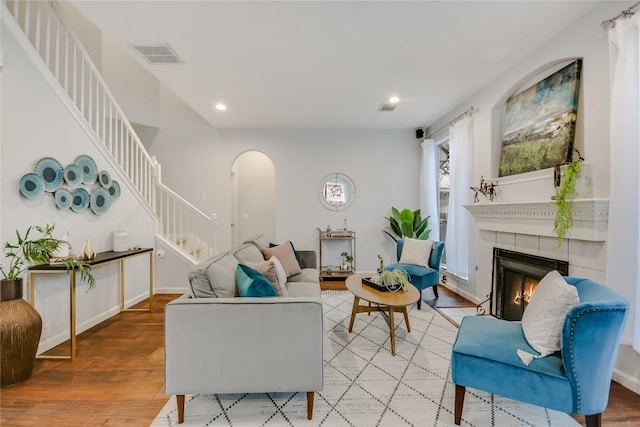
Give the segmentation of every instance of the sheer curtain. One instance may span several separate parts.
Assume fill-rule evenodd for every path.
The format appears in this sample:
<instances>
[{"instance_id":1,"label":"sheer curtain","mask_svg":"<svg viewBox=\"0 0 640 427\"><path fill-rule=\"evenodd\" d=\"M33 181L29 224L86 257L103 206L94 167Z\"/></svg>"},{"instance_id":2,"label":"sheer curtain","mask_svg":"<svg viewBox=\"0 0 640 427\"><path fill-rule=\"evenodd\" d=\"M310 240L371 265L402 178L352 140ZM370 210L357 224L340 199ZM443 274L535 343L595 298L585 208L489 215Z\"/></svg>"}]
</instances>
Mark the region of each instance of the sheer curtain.
<instances>
[{"instance_id":1,"label":"sheer curtain","mask_svg":"<svg viewBox=\"0 0 640 427\"><path fill-rule=\"evenodd\" d=\"M431 230L430 239L435 241L439 241L439 212L438 208L439 190L439 183L438 179L439 171L439 167L437 155L437 147L433 139L428 139L421 142L422 154L422 160L420 172L420 207L423 218L430 216L428 226Z\"/></svg>"},{"instance_id":2,"label":"sheer curtain","mask_svg":"<svg viewBox=\"0 0 640 427\"><path fill-rule=\"evenodd\" d=\"M468 277L468 254L470 233L472 233L470 215L463 205L470 204L472 200L470 188L473 180L473 160L474 154L473 131L473 120L470 115L466 115L449 128L450 140L450 190L445 248L447 258L447 271L461 277Z\"/></svg>"},{"instance_id":3,"label":"sheer curtain","mask_svg":"<svg viewBox=\"0 0 640 427\"><path fill-rule=\"evenodd\" d=\"M640 278L638 265L640 264L640 228L639 224L640 202L640 126L638 118L640 114L640 82L639 31L640 13L630 18L617 20L614 27L609 30L611 94L610 111L610 201L608 229L607 284L622 293L631 303L631 315L622 341L626 343L632 343L635 351L640 352Z\"/></svg>"}]
</instances>

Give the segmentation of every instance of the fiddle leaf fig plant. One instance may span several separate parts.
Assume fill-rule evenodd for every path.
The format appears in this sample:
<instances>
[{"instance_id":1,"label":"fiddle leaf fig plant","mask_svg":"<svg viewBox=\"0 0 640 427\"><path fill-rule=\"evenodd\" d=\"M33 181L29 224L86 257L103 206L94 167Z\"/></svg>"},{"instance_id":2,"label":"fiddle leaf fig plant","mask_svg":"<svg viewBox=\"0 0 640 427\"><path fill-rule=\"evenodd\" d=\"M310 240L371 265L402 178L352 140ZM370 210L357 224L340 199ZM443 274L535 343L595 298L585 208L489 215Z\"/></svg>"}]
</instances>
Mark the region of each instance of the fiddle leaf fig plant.
<instances>
[{"instance_id":1,"label":"fiddle leaf fig plant","mask_svg":"<svg viewBox=\"0 0 640 427\"><path fill-rule=\"evenodd\" d=\"M385 217L389 222L389 227L393 234L386 230L382 230L396 242L400 239L406 237L424 240L428 239L430 234L431 229L428 226L429 216L423 219L421 216L421 211L418 209L413 211L407 208L400 210L394 207L391 208L392 214L390 217Z\"/></svg>"},{"instance_id":2,"label":"fiddle leaf fig plant","mask_svg":"<svg viewBox=\"0 0 640 427\"><path fill-rule=\"evenodd\" d=\"M48 264L51 260L52 254L62 244L68 242L55 238L52 234L56 226L48 224L44 226L29 226L23 235L16 229L16 242L5 242L4 247L5 256L9 259L9 263L8 267L0 266L0 271L4 280L17 280L26 269L32 265ZM70 257L59 260L64 263L68 270L77 269L80 273L81 279L86 281L92 290L95 285L95 279L91 272L91 266L78 259ZM36 232L40 235L34 236Z\"/></svg>"},{"instance_id":3,"label":"fiddle leaf fig plant","mask_svg":"<svg viewBox=\"0 0 640 427\"><path fill-rule=\"evenodd\" d=\"M556 190L556 216L554 222L554 231L558 237L558 246L561 245L568 231L573 224L572 207L572 203L577 194L576 187L577 180L583 168L583 162L571 162L566 166L562 184Z\"/></svg>"}]
</instances>

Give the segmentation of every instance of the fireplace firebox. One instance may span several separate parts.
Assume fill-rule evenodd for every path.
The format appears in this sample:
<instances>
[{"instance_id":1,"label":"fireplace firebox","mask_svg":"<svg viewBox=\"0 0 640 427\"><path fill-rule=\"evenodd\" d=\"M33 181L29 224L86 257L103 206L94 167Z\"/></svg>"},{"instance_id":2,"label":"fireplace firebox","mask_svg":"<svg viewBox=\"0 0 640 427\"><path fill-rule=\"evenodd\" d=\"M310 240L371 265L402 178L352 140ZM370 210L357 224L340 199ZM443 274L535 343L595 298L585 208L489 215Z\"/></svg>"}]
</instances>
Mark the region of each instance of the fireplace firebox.
<instances>
[{"instance_id":1,"label":"fireplace firebox","mask_svg":"<svg viewBox=\"0 0 640 427\"><path fill-rule=\"evenodd\" d=\"M524 311L540 280L550 271L556 270L562 275L568 275L568 262L559 260L531 255L498 248L493 248L493 270L491 304L491 314L498 318L506 320L521 320Z\"/></svg>"}]
</instances>

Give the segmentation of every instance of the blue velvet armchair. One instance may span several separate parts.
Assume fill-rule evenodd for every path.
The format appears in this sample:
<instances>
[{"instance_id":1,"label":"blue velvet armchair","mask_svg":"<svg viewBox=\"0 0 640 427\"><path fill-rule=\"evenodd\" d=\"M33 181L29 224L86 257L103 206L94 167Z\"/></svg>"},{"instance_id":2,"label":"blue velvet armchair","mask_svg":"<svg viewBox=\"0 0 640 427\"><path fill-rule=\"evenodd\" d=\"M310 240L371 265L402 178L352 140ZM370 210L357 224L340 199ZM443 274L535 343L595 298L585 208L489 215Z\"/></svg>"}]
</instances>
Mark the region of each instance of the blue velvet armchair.
<instances>
[{"instance_id":1,"label":"blue velvet armchair","mask_svg":"<svg viewBox=\"0 0 640 427\"><path fill-rule=\"evenodd\" d=\"M422 293L422 290L432 286L435 298L438 298L437 286L439 281L440 264L445 244L442 242L434 242L432 248L430 256L427 264L429 267L412 264L406 264L398 263L385 266L385 269L392 270L400 268L406 271L409 275L410 282ZM400 261L404 243L404 239L398 239L396 248L397 258ZM421 308L422 296L417 303L418 310Z\"/></svg>"},{"instance_id":2,"label":"blue velvet armchair","mask_svg":"<svg viewBox=\"0 0 640 427\"><path fill-rule=\"evenodd\" d=\"M470 387L516 400L564 412L585 415L587 426L601 426L601 413L607 408L613 369L629 307L628 301L613 290L587 279L565 277L567 283L576 287L581 302L571 308L564 321L561 337L561 350L550 356L534 359L527 367L516 354L518 349L535 354L525 339L520 322L511 322L489 317L468 316L463 318L452 350L451 367L452 380L455 385L455 424L460 425L463 408L465 388Z\"/></svg>"}]
</instances>

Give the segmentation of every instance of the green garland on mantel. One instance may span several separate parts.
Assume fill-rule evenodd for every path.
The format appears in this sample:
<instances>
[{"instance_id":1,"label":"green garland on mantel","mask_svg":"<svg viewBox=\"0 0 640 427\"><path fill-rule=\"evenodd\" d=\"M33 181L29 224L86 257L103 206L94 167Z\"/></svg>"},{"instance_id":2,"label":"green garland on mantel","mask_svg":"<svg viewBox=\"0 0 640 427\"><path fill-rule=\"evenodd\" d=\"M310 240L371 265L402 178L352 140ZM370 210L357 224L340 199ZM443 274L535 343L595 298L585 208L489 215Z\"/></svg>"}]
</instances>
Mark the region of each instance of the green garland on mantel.
<instances>
[{"instance_id":1,"label":"green garland on mantel","mask_svg":"<svg viewBox=\"0 0 640 427\"><path fill-rule=\"evenodd\" d=\"M558 246L562 245L567 232L573 224L572 207L572 203L577 194L576 187L577 180L583 168L583 162L572 162L567 165L565 171L562 184L556 190L556 216L554 222L554 231L558 237Z\"/></svg>"}]
</instances>

